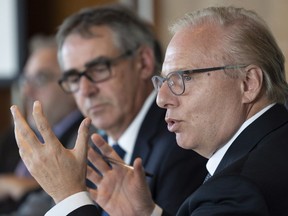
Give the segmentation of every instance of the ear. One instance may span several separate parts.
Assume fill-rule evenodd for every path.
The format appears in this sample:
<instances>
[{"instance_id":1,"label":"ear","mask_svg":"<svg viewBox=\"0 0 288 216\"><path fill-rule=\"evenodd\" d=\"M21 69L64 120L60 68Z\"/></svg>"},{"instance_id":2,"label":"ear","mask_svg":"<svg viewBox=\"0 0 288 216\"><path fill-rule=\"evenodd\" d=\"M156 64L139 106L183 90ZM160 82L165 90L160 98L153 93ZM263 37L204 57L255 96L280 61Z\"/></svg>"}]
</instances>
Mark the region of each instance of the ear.
<instances>
[{"instance_id":1,"label":"ear","mask_svg":"<svg viewBox=\"0 0 288 216\"><path fill-rule=\"evenodd\" d=\"M150 79L152 76L154 72L155 64L155 60L153 51L150 47L146 46L142 46L138 49L137 56L137 64L136 66L139 71L140 75L141 78L146 79Z\"/></svg>"},{"instance_id":2,"label":"ear","mask_svg":"<svg viewBox=\"0 0 288 216\"><path fill-rule=\"evenodd\" d=\"M260 97L263 84L263 72L261 68L255 65L250 65L245 68L246 73L243 78L242 84L243 88L243 92L242 101L244 103L250 103L254 101L259 97Z\"/></svg>"}]
</instances>

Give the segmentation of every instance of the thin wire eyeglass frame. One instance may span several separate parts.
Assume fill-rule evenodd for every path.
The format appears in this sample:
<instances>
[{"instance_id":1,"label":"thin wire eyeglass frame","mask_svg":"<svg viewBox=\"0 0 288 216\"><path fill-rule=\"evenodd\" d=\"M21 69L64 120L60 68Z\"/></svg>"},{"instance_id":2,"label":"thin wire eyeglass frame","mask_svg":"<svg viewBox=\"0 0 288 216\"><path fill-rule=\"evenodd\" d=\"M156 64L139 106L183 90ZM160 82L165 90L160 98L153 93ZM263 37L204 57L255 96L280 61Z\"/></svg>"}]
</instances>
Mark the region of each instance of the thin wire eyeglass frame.
<instances>
[{"instance_id":1,"label":"thin wire eyeglass frame","mask_svg":"<svg viewBox=\"0 0 288 216\"><path fill-rule=\"evenodd\" d=\"M153 76L152 78L152 82L154 87L156 91L159 91L164 82L167 81L168 86L170 90L174 95L178 96L182 95L185 91L185 84L183 75L187 75L195 73L202 73L216 71L223 70L227 70L231 69L236 70L234 69L239 69L247 67L247 65L242 64L240 65L229 65L217 67L205 68L196 69L186 70L177 71L169 73L166 77L157 76ZM179 92L175 92L175 90L173 90L173 86L175 86L175 82L170 82L172 76L173 77L174 76L177 75L177 78L180 78L181 84L181 91Z\"/></svg>"}]
</instances>

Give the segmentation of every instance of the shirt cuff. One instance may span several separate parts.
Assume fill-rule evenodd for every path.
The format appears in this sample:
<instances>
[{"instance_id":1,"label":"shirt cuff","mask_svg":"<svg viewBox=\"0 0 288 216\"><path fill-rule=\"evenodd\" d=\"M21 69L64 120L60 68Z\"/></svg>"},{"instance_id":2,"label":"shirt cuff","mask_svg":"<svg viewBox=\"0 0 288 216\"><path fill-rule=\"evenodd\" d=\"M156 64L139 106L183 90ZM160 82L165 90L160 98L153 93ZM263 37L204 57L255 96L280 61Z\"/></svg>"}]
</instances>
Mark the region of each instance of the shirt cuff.
<instances>
[{"instance_id":1,"label":"shirt cuff","mask_svg":"<svg viewBox=\"0 0 288 216\"><path fill-rule=\"evenodd\" d=\"M152 216L161 216L163 211L158 205L155 205L155 207L151 215Z\"/></svg>"},{"instance_id":2,"label":"shirt cuff","mask_svg":"<svg viewBox=\"0 0 288 216\"><path fill-rule=\"evenodd\" d=\"M82 191L84 192L79 192L68 197L60 202L51 209L44 215L47 216L56 216L54 215L61 216L65 216L82 206L94 204L90 197L88 192L86 191Z\"/></svg>"}]
</instances>

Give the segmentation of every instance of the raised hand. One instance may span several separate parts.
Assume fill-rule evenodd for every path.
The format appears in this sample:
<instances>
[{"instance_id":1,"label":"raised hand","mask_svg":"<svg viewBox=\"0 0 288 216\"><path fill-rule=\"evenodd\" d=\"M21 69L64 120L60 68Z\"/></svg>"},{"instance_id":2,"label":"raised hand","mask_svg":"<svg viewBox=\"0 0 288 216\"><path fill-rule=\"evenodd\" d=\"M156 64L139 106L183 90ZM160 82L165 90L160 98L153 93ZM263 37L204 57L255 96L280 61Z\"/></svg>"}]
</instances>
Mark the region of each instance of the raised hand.
<instances>
[{"instance_id":1,"label":"raised hand","mask_svg":"<svg viewBox=\"0 0 288 216\"><path fill-rule=\"evenodd\" d=\"M140 158L136 159L133 166L133 169L113 163L110 165L104 160L102 156L90 148L88 152L88 159L101 173L96 172L90 167L87 168L87 178L97 186L97 189L90 189L89 191L92 198L96 202L107 212L111 215L124 216L135 216L139 215L143 216L148 215L150 216L155 206L155 205L151 197L150 191L146 182L144 172ZM122 160L120 158L116 153L98 134L92 134L92 140L104 156L120 161Z\"/></svg>"},{"instance_id":2,"label":"raised hand","mask_svg":"<svg viewBox=\"0 0 288 216\"><path fill-rule=\"evenodd\" d=\"M75 193L86 190L85 182L86 174L86 168L87 146L89 134L88 129L90 125L90 119L84 119L79 128L78 135L74 149L70 150L64 148L52 131L45 116L44 116L40 102L36 101L33 108L33 116L37 127L44 140L44 144L39 141L35 134L28 125L18 108L14 104L11 108L11 112L13 116L15 127L15 135L19 149L20 155L28 169L33 176L41 186L54 200L57 203L69 196Z\"/></svg>"}]
</instances>

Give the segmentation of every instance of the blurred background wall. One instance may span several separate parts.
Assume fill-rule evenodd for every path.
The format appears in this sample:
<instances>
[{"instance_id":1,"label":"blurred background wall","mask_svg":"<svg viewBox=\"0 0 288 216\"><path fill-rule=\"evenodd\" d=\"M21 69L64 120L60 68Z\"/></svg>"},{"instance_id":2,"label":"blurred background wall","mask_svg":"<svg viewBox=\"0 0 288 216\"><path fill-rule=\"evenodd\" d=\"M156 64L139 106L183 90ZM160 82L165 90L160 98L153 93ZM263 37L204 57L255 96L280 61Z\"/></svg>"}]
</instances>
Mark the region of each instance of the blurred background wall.
<instances>
[{"instance_id":1,"label":"blurred background wall","mask_svg":"<svg viewBox=\"0 0 288 216\"><path fill-rule=\"evenodd\" d=\"M64 18L84 7L114 3L121 3L126 5L136 11L140 16L154 24L156 33L161 42L164 49L167 45L171 36L166 28L185 13L197 9L209 6L231 5L243 7L254 10L261 15L268 24L275 36L287 59L288 59L288 29L287 27L288 15L287 11L288 7L288 0L277 0L273 1L269 0L39 0L16 0L18 17L20 15L20 25L18 30L19 42L18 50L19 54L19 64L17 73L20 73L27 57L27 44L31 36L41 33L46 34L55 34L57 28L62 22ZM4 79L0 77L0 133L6 129L11 122L11 118L9 108L12 103L17 103L17 98L13 93L11 86L13 79ZM0 12L0 20L5 20ZM10 1L12 0L0 0L0 2ZM0 42L3 38L0 33ZM286 68L288 67L286 61Z\"/></svg>"}]
</instances>

